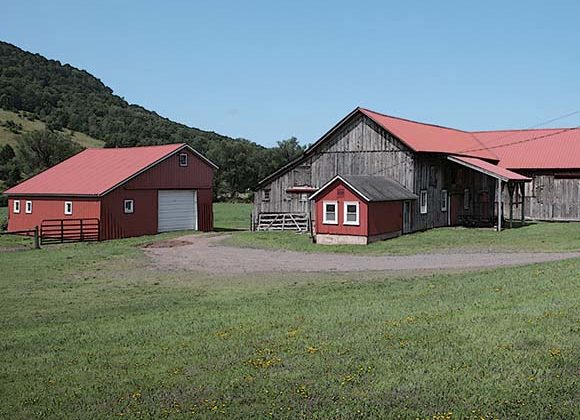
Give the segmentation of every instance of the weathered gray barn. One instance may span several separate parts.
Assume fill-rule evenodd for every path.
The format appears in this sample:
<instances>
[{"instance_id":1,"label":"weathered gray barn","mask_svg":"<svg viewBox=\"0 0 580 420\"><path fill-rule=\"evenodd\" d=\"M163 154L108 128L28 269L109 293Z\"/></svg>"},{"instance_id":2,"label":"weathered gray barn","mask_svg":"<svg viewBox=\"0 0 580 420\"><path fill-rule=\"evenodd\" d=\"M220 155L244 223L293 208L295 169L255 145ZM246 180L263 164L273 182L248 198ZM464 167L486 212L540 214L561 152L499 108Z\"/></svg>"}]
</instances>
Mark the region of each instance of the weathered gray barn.
<instances>
[{"instance_id":1,"label":"weathered gray barn","mask_svg":"<svg viewBox=\"0 0 580 420\"><path fill-rule=\"evenodd\" d=\"M356 108L332 128L298 158L261 181L256 191L252 218L254 230L310 230L314 216L309 197L336 175L360 175L389 177L419 198L404 207L405 233L449 225L493 225L505 219L580 220L580 133L571 129L492 131L475 133L388 116L362 108Z\"/></svg>"}]
</instances>

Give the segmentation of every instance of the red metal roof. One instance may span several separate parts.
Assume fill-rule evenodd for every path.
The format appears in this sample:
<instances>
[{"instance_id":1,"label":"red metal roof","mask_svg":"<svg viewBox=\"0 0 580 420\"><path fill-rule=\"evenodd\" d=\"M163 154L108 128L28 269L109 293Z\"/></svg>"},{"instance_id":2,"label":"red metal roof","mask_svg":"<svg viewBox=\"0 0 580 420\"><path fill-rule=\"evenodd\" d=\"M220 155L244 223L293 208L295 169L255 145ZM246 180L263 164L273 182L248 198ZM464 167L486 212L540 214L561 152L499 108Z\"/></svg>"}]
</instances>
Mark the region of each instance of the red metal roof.
<instances>
[{"instance_id":1,"label":"red metal roof","mask_svg":"<svg viewBox=\"0 0 580 420\"><path fill-rule=\"evenodd\" d=\"M449 156L448 159L491 176L501 179L504 181L531 181L531 178L529 178L504 168L483 160L475 158L459 156Z\"/></svg>"},{"instance_id":2,"label":"red metal roof","mask_svg":"<svg viewBox=\"0 0 580 420\"><path fill-rule=\"evenodd\" d=\"M97 196L101 195L177 151L188 146L184 144L171 144L167 145L120 148L87 149L56 165L5 191L5 194L14 195L20 194L33 195L80 195Z\"/></svg>"},{"instance_id":3,"label":"red metal roof","mask_svg":"<svg viewBox=\"0 0 580 420\"><path fill-rule=\"evenodd\" d=\"M500 159L500 165L506 168L515 169L580 169L580 129L568 128L555 129L508 130L498 131L482 131L473 133L487 148L495 153Z\"/></svg>"},{"instance_id":4,"label":"red metal roof","mask_svg":"<svg viewBox=\"0 0 580 420\"><path fill-rule=\"evenodd\" d=\"M422 123L382 114L363 108L359 108L360 111L388 131L394 135L416 152L428 152L443 153L477 157L496 161L500 159L491 151L487 150L485 145L469 132L446 127Z\"/></svg>"}]
</instances>

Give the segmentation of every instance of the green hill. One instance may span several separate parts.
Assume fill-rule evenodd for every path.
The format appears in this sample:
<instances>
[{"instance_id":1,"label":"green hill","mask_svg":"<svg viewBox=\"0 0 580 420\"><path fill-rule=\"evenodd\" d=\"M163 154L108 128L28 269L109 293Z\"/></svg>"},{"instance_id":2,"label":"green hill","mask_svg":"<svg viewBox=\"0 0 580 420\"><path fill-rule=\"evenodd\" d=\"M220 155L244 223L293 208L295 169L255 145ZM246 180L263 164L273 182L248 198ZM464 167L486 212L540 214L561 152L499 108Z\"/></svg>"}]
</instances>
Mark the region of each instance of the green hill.
<instances>
[{"instance_id":1,"label":"green hill","mask_svg":"<svg viewBox=\"0 0 580 420\"><path fill-rule=\"evenodd\" d=\"M15 146L19 137L28 132L46 129L46 123L35 118L33 114L27 113L23 111L17 112L7 111L0 108L0 146L7 144ZM60 130L65 134L70 135L73 141L86 148L93 147L103 147L105 143L89 136L83 133L77 132L67 129Z\"/></svg>"},{"instance_id":2,"label":"green hill","mask_svg":"<svg viewBox=\"0 0 580 420\"><path fill-rule=\"evenodd\" d=\"M259 180L302 151L295 139L290 139L273 148L266 148L246 139L236 139L174 122L140 106L128 103L97 78L86 71L23 50L9 43L0 42L0 122L13 121L0 127L0 143L15 143L20 135L27 131L45 128L71 133L74 141L84 146L125 147L129 146L186 142L198 150L221 167L216 176L216 191L223 196L229 196L247 191L255 186Z\"/></svg>"}]
</instances>

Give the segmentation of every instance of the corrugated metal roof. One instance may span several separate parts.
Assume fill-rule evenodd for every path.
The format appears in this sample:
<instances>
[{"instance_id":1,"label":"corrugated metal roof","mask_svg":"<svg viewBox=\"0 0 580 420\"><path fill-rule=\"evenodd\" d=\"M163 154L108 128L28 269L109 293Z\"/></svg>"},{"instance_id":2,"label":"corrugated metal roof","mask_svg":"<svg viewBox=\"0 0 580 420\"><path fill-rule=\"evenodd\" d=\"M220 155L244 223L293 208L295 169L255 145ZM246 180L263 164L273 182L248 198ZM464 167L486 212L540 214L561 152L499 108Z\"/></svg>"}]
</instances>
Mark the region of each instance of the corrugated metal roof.
<instances>
[{"instance_id":1,"label":"corrugated metal roof","mask_svg":"<svg viewBox=\"0 0 580 420\"><path fill-rule=\"evenodd\" d=\"M500 159L499 165L506 168L515 169L580 169L580 129L572 128L555 129L508 130L496 131L482 131L473 133L488 149L493 151Z\"/></svg>"},{"instance_id":2,"label":"corrugated metal roof","mask_svg":"<svg viewBox=\"0 0 580 420\"><path fill-rule=\"evenodd\" d=\"M13 195L21 194L32 195L78 195L99 196L177 151L184 148L190 148L185 144L169 144L171 145L150 146L123 148L87 149L23 182L7 190L4 194Z\"/></svg>"},{"instance_id":3,"label":"corrugated metal roof","mask_svg":"<svg viewBox=\"0 0 580 420\"><path fill-rule=\"evenodd\" d=\"M529 178L501 167L480 159L460 156L448 156L448 159L455 162L476 170L499 179L506 181L531 181L531 178Z\"/></svg>"},{"instance_id":4,"label":"corrugated metal roof","mask_svg":"<svg viewBox=\"0 0 580 420\"><path fill-rule=\"evenodd\" d=\"M309 199L313 199L326 189L336 181L341 181L357 193L364 199L369 202L382 202L387 201L410 200L417 199L417 196L395 181L389 178L380 176L367 176L337 175L322 187L314 194Z\"/></svg>"},{"instance_id":5,"label":"corrugated metal roof","mask_svg":"<svg viewBox=\"0 0 580 420\"><path fill-rule=\"evenodd\" d=\"M500 160L497 156L486 148L472 133L451 128L418 122L382 114L366 109L360 107L360 111L388 131L397 137L413 150L417 152L428 152L452 154L470 156L493 160Z\"/></svg>"}]
</instances>

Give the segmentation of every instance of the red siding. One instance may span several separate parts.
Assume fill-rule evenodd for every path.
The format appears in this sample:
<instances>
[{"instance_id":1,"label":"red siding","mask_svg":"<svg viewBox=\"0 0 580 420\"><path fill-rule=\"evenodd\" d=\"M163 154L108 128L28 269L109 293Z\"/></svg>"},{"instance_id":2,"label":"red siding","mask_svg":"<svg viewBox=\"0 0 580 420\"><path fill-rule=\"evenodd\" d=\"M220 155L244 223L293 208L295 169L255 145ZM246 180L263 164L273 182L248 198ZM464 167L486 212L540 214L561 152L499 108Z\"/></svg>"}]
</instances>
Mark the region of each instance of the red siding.
<instances>
[{"instance_id":1,"label":"red siding","mask_svg":"<svg viewBox=\"0 0 580 420\"><path fill-rule=\"evenodd\" d=\"M346 235L367 236L368 229L367 226L367 204L357 195L339 181L328 187L326 193L320 195L316 200L315 206L316 208L316 233L323 234L339 234ZM344 201L354 201L359 202L359 226L348 225L344 225ZM337 209L338 225L323 224L323 201L338 201ZM339 193L342 189L342 194Z\"/></svg>"},{"instance_id":2,"label":"red siding","mask_svg":"<svg viewBox=\"0 0 580 420\"><path fill-rule=\"evenodd\" d=\"M127 189L212 189L213 173L213 168L199 158L188 150L184 150L169 157L162 162L131 180L123 186ZM188 153L188 167L179 167L179 153Z\"/></svg>"},{"instance_id":3,"label":"red siding","mask_svg":"<svg viewBox=\"0 0 580 420\"><path fill-rule=\"evenodd\" d=\"M213 169L206 163L187 150L188 156L188 167L179 167L179 152L173 155L149 170L139 175L122 186L114 190L102 198L102 239L109 239L144 235L157 233L157 195L159 189L197 189L198 217L198 229L202 231L211 231L213 227L212 192ZM134 199L134 214L124 214L124 199Z\"/></svg>"},{"instance_id":4,"label":"red siding","mask_svg":"<svg viewBox=\"0 0 580 420\"><path fill-rule=\"evenodd\" d=\"M42 220L49 219L67 219L90 218L100 218L100 201L97 199L89 199L66 197L55 199L56 198L21 197L17 198L9 198L8 202L9 216L9 220L8 231L31 229L42 224ZM64 215L64 205L65 201L73 201L73 215ZM14 200L20 200L20 213L14 215L13 208L13 204ZM28 215L25 211L25 205L26 201L32 201L32 213Z\"/></svg>"},{"instance_id":5,"label":"red siding","mask_svg":"<svg viewBox=\"0 0 580 420\"><path fill-rule=\"evenodd\" d=\"M369 217L368 222L369 232L369 236L372 236L395 232L402 231L403 221L403 213L402 209L403 205L402 201L393 201L391 202L377 202L369 203Z\"/></svg>"},{"instance_id":6,"label":"red siding","mask_svg":"<svg viewBox=\"0 0 580 420\"><path fill-rule=\"evenodd\" d=\"M86 218L99 218L101 222L101 239L111 239L144 235L157 233L157 198L159 189L197 189L198 230L209 231L213 229L212 190L213 168L189 151L185 150L174 154L160 163L102 197L89 199L79 198L33 198L33 214L25 214L25 197L21 197L21 210L19 214L13 214L13 198L9 198L9 230L31 229L46 219ZM134 214L124 214L124 202L127 198L134 200ZM73 201L73 215L68 216L64 215L64 201ZM188 167L179 166L179 153L188 153Z\"/></svg>"}]
</instances>

